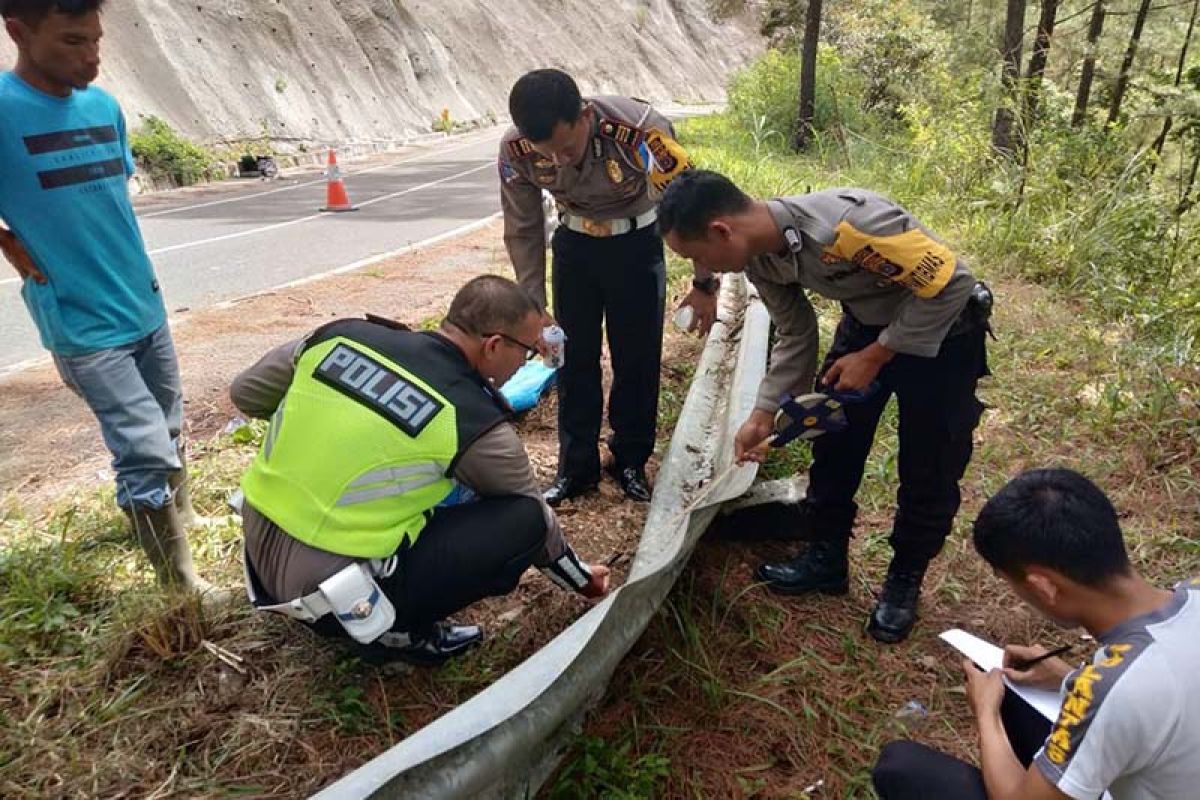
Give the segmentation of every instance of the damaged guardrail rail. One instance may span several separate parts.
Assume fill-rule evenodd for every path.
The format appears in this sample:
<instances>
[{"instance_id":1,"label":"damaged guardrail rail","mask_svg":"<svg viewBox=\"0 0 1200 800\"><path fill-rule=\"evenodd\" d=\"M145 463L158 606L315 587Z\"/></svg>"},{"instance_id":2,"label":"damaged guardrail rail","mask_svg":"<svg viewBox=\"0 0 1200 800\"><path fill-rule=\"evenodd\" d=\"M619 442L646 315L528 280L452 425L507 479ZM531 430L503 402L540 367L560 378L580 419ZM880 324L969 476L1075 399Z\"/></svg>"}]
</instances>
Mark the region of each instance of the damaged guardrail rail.
<instances>
[{"instance_id":1,"label":"damaged guardrail rail","mask_svg":"<svg viewBox=\"0 0 1200 800\"><path fill-rule=\"evenodd\" d=\"M708 339L657 480L647 520L627 582L496 683L314 796L322 800L349 798L499 798L532 796L553 770L580 726L585 710L600 699L618 663L638 639L666 597L722 500L739 496L749 488L757 471L753 464L731 470L734 434L752 409L757 388L765 370L769 319L752 288L741 275L723 281L717 324ZM707 496L700 507L688 511L689 502L703 490ZM704 485L718 475L723 486Z\"/></svg>"}]
</instances>

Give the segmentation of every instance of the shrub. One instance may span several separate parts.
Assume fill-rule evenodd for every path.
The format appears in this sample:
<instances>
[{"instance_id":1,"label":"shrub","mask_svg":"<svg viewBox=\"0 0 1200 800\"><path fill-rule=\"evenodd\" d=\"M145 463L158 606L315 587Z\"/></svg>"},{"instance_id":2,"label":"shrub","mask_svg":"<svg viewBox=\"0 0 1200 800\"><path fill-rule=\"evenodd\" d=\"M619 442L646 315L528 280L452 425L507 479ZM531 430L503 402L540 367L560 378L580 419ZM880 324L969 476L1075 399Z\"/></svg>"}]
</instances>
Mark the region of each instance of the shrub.
<instances>
[{"instance_id":1,"label":"shrub","mask_svg":"<svg viewBox=\"0 0 1200 800\"><path fill-rule=\"evenodd\" d=\"M155 116L148 116L141 128L129 138L135 160L155 179L169 179L179 186L191 185L213 177L211 166L216 158L204 148L183 138L163 120Z\"/></svg>"}]
</instances>

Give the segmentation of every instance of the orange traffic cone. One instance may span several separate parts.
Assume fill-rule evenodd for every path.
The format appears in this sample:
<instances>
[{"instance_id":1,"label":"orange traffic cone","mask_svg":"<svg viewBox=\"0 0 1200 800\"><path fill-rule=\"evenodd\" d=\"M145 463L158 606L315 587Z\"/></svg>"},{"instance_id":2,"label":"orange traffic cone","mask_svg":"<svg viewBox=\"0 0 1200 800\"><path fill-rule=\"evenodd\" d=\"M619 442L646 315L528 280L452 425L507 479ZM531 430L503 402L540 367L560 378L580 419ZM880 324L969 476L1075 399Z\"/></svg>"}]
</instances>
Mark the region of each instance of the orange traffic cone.
<instances>
[{"instance_id":1,"label":"orange traffic cone","mask_svg":"<svg viewBox=\"0 0 1200 800\"><path fill-rule=\"evenodd\" d=\"M327 180L327 205L319 210L323 212L342 212L357 211L358 209L351 204L339 169L335 150L330 147L328 157Z\"/></svg>"}]
</instances>

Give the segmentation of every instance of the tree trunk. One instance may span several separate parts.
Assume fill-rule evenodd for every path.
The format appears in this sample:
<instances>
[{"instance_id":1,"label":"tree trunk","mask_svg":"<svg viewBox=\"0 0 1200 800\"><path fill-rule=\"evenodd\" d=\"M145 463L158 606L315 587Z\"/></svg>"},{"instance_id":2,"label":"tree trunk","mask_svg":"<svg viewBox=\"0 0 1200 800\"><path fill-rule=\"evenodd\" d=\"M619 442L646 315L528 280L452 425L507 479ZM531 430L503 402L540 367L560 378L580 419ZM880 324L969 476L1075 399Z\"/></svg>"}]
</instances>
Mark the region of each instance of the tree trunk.
<instances>
[{"instance_id":1,"label":"tree trunk","mask_svg":"<svg viewBox=\"0 0 1200 800\"><path fill-rule=\"evenodd\" d=\"M994 149L1002 154L1010 156L1016 152L1014 145L1014 130L1015 114L1014 110L1017 106L1017 85L1020 73L1020 67L1026 0L1008 0L1005 28L1001 54L1003 62L1002 71L1003 96L995 116L992 133L992 144Z\"/></svg>"},{"instance_id":2,"label":"tree trunk","mask_svg":"<svg viewBox=\"0 0 1200 800\"><path fill-rule=\"evenodd\" d=\"M823 0L808 0L805 29L802 45L799 96L799 113L793 146L796 151L806 150L812 140L815 99L816 69Z\"/></svg>"},{"instance_id":3,"label":"tree trunk","mask_svg":"<svg viewBox=\"0 0 1200 800\"><path fill-rule=\"evenodd\" d=\"M1181 201L1177 206L1175 211L1177 215L1181 215L1189 210L1194 204L1192 197L1192 192L1196 182L1198 170L1200 172L1200 141L1193 144L1194 150L1192 163L1186 183L1181 195Z\"/></svg>"},{"instance_id":4,"label":"tree trunk","mask_svg":"<svg viewBox=\"0 0 1200 800\"><path fill-rule=\"evenodd\" d=\"M1041 0L1041 14L1026 76L1024 120L1027 134L1032 131L1035 124L1041 86L1051 46L1058 6L1058 0Z\"/></svg>"},{"instance_id":5,"label":"tree trunk","mask_svg":"<svg viewBox=\"0 0 1200 800\"><path fill-rule=\"evenodd\" d=\"M1174 85L1177 89L1181 84L1187 54L1197 18L1197 13L1200 8L1200 0L1195 0L1192 10L1186 35L1182 45L1177 65L1177 70L1174 80ZM1153 144L1153 151L1160 156L1173 123L1173 117L1169 114L1165 118L1161 132Z\"/></svg>"},{"instance_id":6,"label":"tree trunk","mask_svg":"<svg viewBox=\"0 0 1200 800\"><path fill-rule=\"evenodd\" d=\"M1141 0L1135 20L1134 26L1117 79L1109 112L1108 126L1115 124L1119 118L1124 95L1128 85L1130 73L1140 40L1146 18L1151 4L1151 0Z\"/></svg>"},{"instance_id":7,"label":"tree trunk","mask_svg":"<svg viewBox=\"0 0 1200 800\"><path fill-rule=\"evenodd\" d=\"M1087 46L1078 88L1076 100L1071 122L1072 127L1079 127L1085 121L1095 69L1097 44L1102 31L1105 17L1104 0L1095 0L1087 36Z\"/></svg>"}]
</instances>

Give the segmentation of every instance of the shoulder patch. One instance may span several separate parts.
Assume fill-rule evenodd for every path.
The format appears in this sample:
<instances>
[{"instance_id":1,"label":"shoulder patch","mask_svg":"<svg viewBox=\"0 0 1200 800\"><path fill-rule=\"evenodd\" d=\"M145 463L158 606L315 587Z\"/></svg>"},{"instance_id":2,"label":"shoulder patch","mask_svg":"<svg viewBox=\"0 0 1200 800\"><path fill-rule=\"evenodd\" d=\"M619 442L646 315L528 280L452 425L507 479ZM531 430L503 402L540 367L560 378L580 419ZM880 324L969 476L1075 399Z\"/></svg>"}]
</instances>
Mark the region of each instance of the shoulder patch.
<instances>
[{"instance_id":1,"label":"shoulder patch","mask_svg":"<svg viewBox=\"0 0 1200 800\"><path fill-rule=\"evenodd\" d=\"M411 331L410 327L402 322L368 312L365 316L366 321L386 327L393 330L404 331Z\"/></svg>"},{"instance_id":2,"label":"shoulder patch","mask_svg":"<svg viewBox=\"0 0 1200 800\"><path fill-rule=\"evenodd\" d=\"M535 152L529 139L525 137L520 137L508 143L508 149L510 156L514 159L520 159L528 157Z\"/></svg>"},{"instance_id":3,"label":"shoulder patch","mask_svg":"<svg viewBox=\"0 0 1200 800\"><path fill-rule=\"evenodd\" d=\"M664 191L671 181L692 166L690 158L682 146L670 136L657 128L651 128L645 135L645 141L653 163L650 172L650 181L659 192Z\"/></svg>"},{"instance_id":4,"label":"shoulder patch","mask_svg":"<svg viewBox=\"0 0 1200 800\"><path fill-rule=\"evenodd\" d=\"M518 179L519 174L509 161L502 158L498 160L498 168L501 180L506 184L510 184Z\"/></svg>"},{"instance_id":5,"label":"shoulder patch","mask_svg":"<svg viewBox=\"0 0 1200 800\"><path fill-rule=\"evenodd\" d=\"M1095 657L1093 661L1080 669L1069 679L1058 717L1038 757L1059 773L1064 772L1095 719L1101 705L1130 666L1153 641L1143 630L1122 641L1106 645Z\"/></svg>"},{"instance_id":6,"label":"shoulder patch","mask_svg":"<svg viewBox=\"0 0 1200 800\"><path fill-rule=\"evenodd\" d=\"M919 297L926 299L936 297L949 282L956 269L956 258L949 248L931 238L917 227L896 235L872 235L860 231L844 219L836 228L836 239L825 252L834 259L849 262L903 286Z\"/></svg>"},{"instance_id":7,"label":"shoulder patch","mask_svg":"<svg viewBox=\"0 0 1200 800\"><path fill-rule=\"evenodd\" d=\"M643 132L637 128L621 121L609 118L600 119L598 128L600 136L612 140L625 147L636 149L641 143L643 139Z\"/></svg>"}]
</instances>

